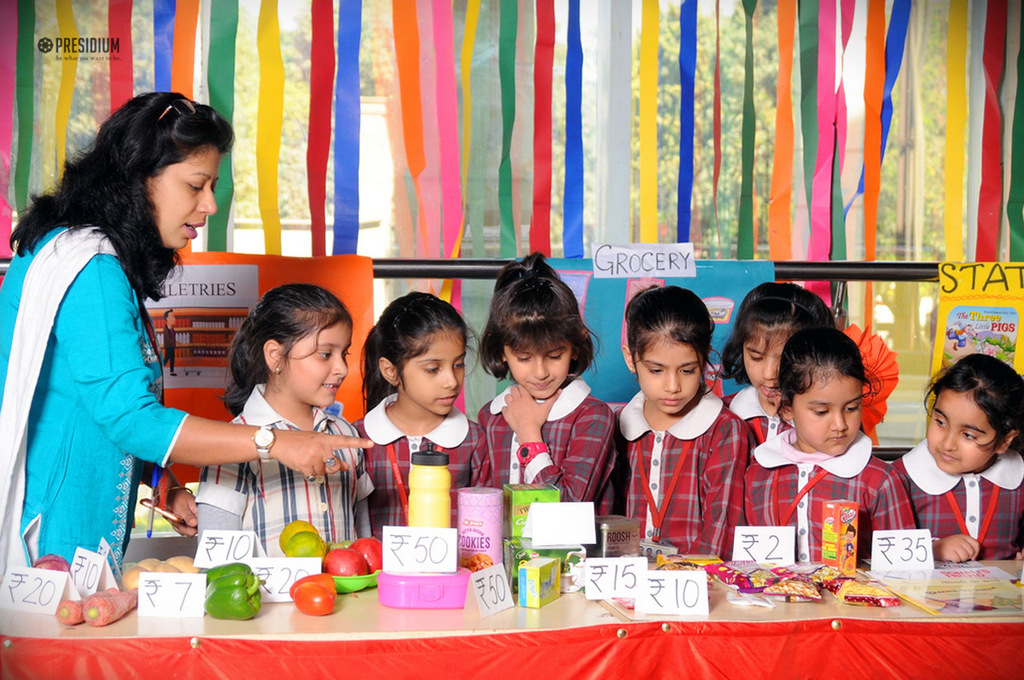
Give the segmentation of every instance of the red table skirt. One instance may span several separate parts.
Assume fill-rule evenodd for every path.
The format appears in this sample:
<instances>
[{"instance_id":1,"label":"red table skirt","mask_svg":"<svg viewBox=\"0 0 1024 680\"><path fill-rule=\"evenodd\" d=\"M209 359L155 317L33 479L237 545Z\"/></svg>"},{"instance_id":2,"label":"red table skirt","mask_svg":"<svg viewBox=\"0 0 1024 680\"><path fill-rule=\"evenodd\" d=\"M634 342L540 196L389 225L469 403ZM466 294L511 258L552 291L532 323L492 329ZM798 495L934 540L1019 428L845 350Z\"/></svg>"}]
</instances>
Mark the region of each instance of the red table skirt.
<instances>
[{"instance_id":1,"label":"red table skirt","mask_svg":"<svg viewBox=\"0 0 1024 680\"><path fill-rule=\"evenodd\" d=\"M909 622L905 621L824 620L783 622L650 622L571 629L462 636L359 640L287 640L264 638L242 639L220 637L48 639L3 636L0 651L0 676L5 680L136 678L270 678L274 680L340 677L439 680L522 678L749 678L770 677L831 678L926 677L932 680L943 678L1024 678L1024 623Z\"/></svg>"}]
</instances>

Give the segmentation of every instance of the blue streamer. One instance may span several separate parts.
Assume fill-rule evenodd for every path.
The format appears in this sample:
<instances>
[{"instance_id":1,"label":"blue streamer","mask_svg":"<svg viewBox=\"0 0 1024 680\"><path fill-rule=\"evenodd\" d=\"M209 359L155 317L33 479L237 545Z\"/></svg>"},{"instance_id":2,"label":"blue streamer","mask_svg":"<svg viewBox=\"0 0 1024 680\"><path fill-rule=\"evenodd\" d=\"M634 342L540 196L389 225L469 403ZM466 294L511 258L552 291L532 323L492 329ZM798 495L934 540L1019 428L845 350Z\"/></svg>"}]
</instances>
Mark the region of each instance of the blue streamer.
<instances>
[{"instance_id":1,"label":"blue streamer","mask_svg":"<svg viewBox=\"0 0 1024 680\"><path fill-rule=\"evenodd\" d=\"M176 9L176 0L153 0L154 42L154 91L169 91L171 87L171 76L173 56L174 30L174 24Z\"/></svg>"},{"instance_id":2,"label":"blue streamer","mask_svg":"<svg viewBox=\"0 0 1024 680\"><path fill-rule=\"evenodd\" d=\"M361 30L362 0L340 0L337 39L337 64L335 93L334 158L334 234L332 254L357 254L359 224L359 196L358 192L359 166L360 100L359 49Z\"/></svg>"},{"instance_id":3,"label":"blue streamer","mask_svg":"<svg viewBox=\"0 0 1024 680\"><path fill-rule=\"evenodd\" d=\"M679 165L677 191L677 241L683 243L690 242L691 208L693 181L694 128L694 99L697 37L697 0L680 0L680 43L679 62L681 91L679 116L680 136Z\"/></svg>"},{"instance_id":4,"label":"blue streamer","mask_svg":"<svg viewBox=\"0 0 1024 680\"><path fill-rule=\"evenodd\" d=\"M581 110L582 102L582 77L583 57L580 28L580 0L570 0L567 37L566 72L565 76L566 110L565 172L563 210L563 252L565 258L582 258L584 253L583 240L583 195L584 177Z\"/></svg>"}]
</instances>

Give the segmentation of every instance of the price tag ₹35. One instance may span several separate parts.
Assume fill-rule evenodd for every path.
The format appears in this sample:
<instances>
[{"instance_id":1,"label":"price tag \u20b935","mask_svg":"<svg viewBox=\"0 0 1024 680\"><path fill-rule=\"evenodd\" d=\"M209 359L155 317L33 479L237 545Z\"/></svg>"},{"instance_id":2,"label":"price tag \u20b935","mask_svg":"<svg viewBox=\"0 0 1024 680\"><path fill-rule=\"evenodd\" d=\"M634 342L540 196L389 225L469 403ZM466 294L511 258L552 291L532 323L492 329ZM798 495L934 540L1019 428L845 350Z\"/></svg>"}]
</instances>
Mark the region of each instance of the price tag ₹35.
<instances>
[{"instance_id":1,"label":"price tag \u20b935","mask_svg":"<svg viewBox=\"0 0 1024 680\"><path fill-rule=\"evenodd\" d=\"M452 528L406 527L384 526L383 531L383 571L391 573L449 573L457 571L457 530Z\"/></svg>"},{"instance_id":2,"label":"price tag \u20b935","mask_svg":"<svg viewBox=\"0 0 1024 680\"><path fill-rule=\"evenodd\" d=\"M875 530L872 535L871 567L872 571L888 571L909 569L930 570L935 569L932 546L932 539L929 529L916 529L914 530Z\"/></svg>"},{"instance_id":3,"label":"price tag \u20b935","mask_svg":"<svg viewBox=\"0 0 1024 680\"><path fill-rule=\"evenodd\" d=\"M166 573L144 572L139 575L138 617L203 617L205 613L204 605L205 601L206 578L204 574Z\"/></svg>"},{"instance_id":4,"label":"price tag \u20b935","mask_svg":"<svg viewBox=\"0 0 1024 680\"><path fill-rule=\"evenodd\" d=\"M479 610L481 618L486 617L512 607L516 604L512 597L504 565L498 564L471 574L471 588L474 593Z\"/></svg>"}]
</instances>

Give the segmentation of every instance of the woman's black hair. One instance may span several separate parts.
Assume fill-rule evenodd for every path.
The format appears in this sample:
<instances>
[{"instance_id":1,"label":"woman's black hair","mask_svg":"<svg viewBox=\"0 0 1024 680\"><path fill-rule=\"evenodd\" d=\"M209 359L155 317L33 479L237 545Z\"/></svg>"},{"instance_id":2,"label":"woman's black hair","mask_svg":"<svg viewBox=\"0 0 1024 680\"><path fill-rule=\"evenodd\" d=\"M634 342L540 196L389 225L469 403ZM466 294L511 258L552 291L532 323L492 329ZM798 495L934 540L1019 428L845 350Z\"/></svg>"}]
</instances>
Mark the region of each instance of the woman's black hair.
<instances>
[{"instance_id":1,"label":"woman's black hair","mask_svg":"<svg viewBox=\"0 0 1024 680\"><path fill-rule=\"evenodd\" d=\"M377 323L368 334L363 349L363 397L366 410L370 410L386 397L396 392L397 388L386 380L379 370L379 359L386 358L401 374L407 361L426 353L436 336L448 334L460 338L468 348L470 331L461 314L449 303L431 294L420 292L412 292L391 302L382 313Z\"/></svg>"},{"instance_id":2,"label":"woman's black hair","mask_svg":"<svg viewBox=\"0 0 1024 680\"><path fill-rule=\"evenodd\" d=\"M508 376L508 367L503 359L505 346L517 351L545 352L568 344L574 356L569 369L570 375L579 375L586 371L593 361L595 353L594 340L582 317L576 296L546 261L543 254L535 252L519 261L509 263L500 270L496 281L487 321L480 341L480 359L485 371L500 380Z\"/></svg>"},{"instance_id":3,"label":"woman's black hair","mask_svg":"<svg viewBox=\"0 0 1024 680\"><path fill-rule=\"evenodd\" d=\"M248 315L234 336L229 355L230 379L223 400L232 415L240 414L255 385L268 383L270 372L264 354L264 346L269 339L278 342L284 349L285 356L289 355L295 344L303 338L340 323L352 328L353 321L348 309L333 293L317 285L304 283L293 283L276 287L266 292Z\"/></svg>"},{"instance_id":4,"label":"woman's black hair","mask_svg":"<svg viewBox=\"0 0 1024 680\"><path fill-rule=\"evenodd\" d=\"M747 385L750 381L746 373L743 357L744 346L752 342L764 342L766 347L777 339L785 339L800 329L816 327L835 327L835 320L831 311L819 296L793 283L765 282L755 287L746 295L739 308L731 335L722 351L722 377L734 379L738 383Z\"/></svg>"},{"instance_id":5,"label":"woman's black hair","mask_svg":"<svg viewBox=\"0 0 1024 680\"><path fill-rule=\"evenodd\" d=\"M12 250L21 256L32 251L50 231L62 226L74 229L96 226L110 239L132 288L143 298L161 299L163 282L180 261L177 251L164 246L154 218L154 207L149 196L148 183L169 165L181 162L198 152L211 148L222 154L229 152L233 143L233 132L229 123L209 106L190 102L196 113L178 101L186 98L175 92L156 92L139 95L128 101L102 124L91 146L66 162L62 178L52 193L34 197L9 238Z\"/></svg>"},{"instance_id":6,"label":"woman's black hair","mask_svg":"<svg viewBox=\"0 0 1024 680\"><path fill-rule=\"evenodd\" d=\"M635 361L641 360L650 345L663 336L675 342L690 346L699 357L702 375L708 365L712 349L713 321L704 302L691 290L672 285L660 287L654 286L643 290L634 295L627 305L625 312L627 347Z\"/></svg>"},{"instance_id":7,"label":"woman's black hair","mask_svg":"<svg viewBox=\"0 0 1024 680\"><path fill-rule=\"evenodd\" d=\"M926 394L925 404L927 411L931 412L940 393L946 390L968 395L986 417L995 433L992 443L999 443L1013 431L1017 433L1010 445L1011 449L1020 451L1024 426L1024 379L1009 365L991 356L975 353L963 357L937 375L930 385Z\"/></svg>"},{"instance_id":8,"label":"woman's black hair","mask_svg":"<svg viewBox=\"0 0 1024 680\"><path fill-rule=\"evenodd\" d=\"M781 355L778 382L780 408L791 406L796 395L806 393L817 380L829 380L838 376L853 378L867 388L869 393L873 388L873 380L865 371L861 353L855 342L839 329L823 327L801 329L793 334L786 343Z\"/></svg>"}]
</instances>

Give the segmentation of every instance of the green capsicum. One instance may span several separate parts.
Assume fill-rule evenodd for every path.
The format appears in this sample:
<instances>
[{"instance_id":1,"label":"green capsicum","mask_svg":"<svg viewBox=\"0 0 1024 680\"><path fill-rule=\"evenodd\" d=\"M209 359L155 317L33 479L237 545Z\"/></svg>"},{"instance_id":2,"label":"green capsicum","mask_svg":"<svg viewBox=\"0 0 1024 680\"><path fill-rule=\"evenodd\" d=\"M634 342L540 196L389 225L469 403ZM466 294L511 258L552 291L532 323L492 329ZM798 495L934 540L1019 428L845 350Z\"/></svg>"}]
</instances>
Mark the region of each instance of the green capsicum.
<instances>
[{"instance_id":1,"label":"green capsicum","mask_svg":"<svg viewBox=\"0 0 1024 680\"><path fill-rule=\"evenodd\" d=\"M222 575L211 580L208 572L208 582L205 599L205 609L212 617L221 619L242 620L252 619L259 611L261 606L260 580L247 565L246 571L236 571Z\"/></svg>"},{"instance_id":2,"label":"green capsicum","mask_svg":"<svg viewBox=\"0 0 1024 680\"><path fill-rule=\"evenodd\" d=\"M207 577L207 585L224 576L237 573L253 573L251 568L248 564L241 562L227 563L210 568L205 572Z\"/></svg>"}]
</instances>

